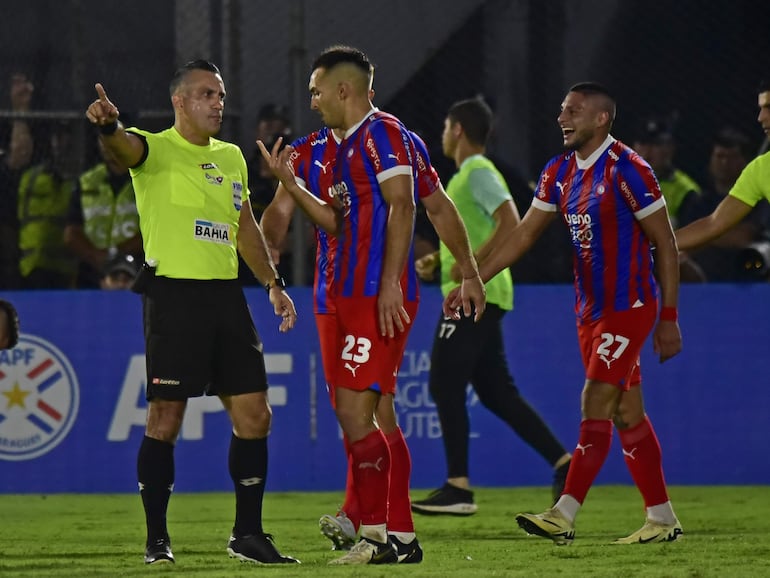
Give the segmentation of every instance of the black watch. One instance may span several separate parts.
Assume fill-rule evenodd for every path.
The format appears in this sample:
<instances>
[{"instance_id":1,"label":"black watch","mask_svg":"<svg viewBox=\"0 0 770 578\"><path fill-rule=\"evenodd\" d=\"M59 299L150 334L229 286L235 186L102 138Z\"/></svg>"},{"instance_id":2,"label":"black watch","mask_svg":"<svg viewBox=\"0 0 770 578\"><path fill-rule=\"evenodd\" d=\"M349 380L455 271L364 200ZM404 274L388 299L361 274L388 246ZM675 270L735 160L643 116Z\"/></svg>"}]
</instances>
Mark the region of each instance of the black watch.
<instances>
[{"instance_id":1,"label":"black watch","mask_svg":"<svg viewBox=\"0 0 770 578\"><path fill-rule=\"evenodd\" d=\"M286 284L284 279L280 276L276 276L274 279L265 284L265 288L269 295L269 293L272 287L277 287L282 290L286 288Z\"/></svg>"}]
</instances>

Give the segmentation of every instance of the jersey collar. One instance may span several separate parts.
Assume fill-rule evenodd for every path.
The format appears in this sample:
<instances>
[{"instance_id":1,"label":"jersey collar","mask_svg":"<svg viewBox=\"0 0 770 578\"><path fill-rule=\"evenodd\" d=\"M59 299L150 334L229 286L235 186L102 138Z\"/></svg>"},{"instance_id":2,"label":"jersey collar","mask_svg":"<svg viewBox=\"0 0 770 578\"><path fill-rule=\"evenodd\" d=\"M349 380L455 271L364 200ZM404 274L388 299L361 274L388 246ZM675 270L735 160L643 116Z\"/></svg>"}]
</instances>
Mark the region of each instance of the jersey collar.
<instances>
[{"instance_id":1,"label":"jersey collar","mask_svg":"<svg viewBox=\"0 0 770 578\"><path fill-rule=\"evenodd\" d=\"M590 155L585 159L580 159L576 152L575 156L576 164L579 170L585 170L591 167L597 160L616 140L612 135L608 135L603 143Z\"/></svg>"},{"instance_id":2,"label":"jersey collar","mask_svg":"<svg viewBox=\"0 0 770 578\"><path fill-rule=\"evenodd\" d=\"M351 127L345 132L344 138L346 139L349 137L369 118L372 113L380 111L377 107L372 107L361 120Z\"/></svg>"}]
</instances>

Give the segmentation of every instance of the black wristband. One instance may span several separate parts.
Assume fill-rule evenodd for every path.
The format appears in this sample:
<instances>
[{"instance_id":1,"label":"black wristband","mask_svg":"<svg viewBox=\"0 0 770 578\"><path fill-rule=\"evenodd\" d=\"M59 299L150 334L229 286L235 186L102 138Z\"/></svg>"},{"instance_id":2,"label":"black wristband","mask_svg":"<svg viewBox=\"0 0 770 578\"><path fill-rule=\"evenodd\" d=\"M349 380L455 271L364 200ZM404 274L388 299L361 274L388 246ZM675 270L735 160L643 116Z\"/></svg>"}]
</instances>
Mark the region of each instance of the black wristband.
<instances>
[{"instance_id":1,"label":"black wristband","mask_svg":"<svg viewBox=\"0 0 770 578\"><path fill-rule=\"evenodd\" d=\"M269 295L271 288L275 286L283 290L287 287L285 281L281 276L276 276L274 279L265 284L265 289Z\"/></svg>"},{"instance_id":2,"label":"black wristband","mask_svg":"<svg viewBox=\"0 0 770 578\"><path fill-rule=\"evenodd\" d=\"M118 130L119 124L117 120L112 123L108 124L99 126L99 130L100 134L107 136L111 136Z\"/></svg>"}]
</instances>

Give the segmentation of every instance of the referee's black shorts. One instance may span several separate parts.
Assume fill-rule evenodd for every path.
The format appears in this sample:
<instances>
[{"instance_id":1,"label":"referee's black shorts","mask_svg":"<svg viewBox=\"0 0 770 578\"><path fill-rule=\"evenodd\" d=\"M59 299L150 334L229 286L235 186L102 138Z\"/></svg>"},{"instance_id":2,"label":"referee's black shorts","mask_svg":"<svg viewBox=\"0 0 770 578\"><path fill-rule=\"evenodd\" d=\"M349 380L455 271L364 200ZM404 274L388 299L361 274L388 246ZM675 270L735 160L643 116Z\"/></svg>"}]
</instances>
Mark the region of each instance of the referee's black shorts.
<instances>
[{"instance_id":1,"label":"referee's black shorts","mask_svg":"<svg viewBox=\"0 0 770 578\"><path fill-rule=\"evenodd\" d=\"M143 297L147 376L147 399L182 400L203 395L233 395L267 390L267 379L261 343L238 280L195 280L154 277Z\"/></svg>"}]
</instances>

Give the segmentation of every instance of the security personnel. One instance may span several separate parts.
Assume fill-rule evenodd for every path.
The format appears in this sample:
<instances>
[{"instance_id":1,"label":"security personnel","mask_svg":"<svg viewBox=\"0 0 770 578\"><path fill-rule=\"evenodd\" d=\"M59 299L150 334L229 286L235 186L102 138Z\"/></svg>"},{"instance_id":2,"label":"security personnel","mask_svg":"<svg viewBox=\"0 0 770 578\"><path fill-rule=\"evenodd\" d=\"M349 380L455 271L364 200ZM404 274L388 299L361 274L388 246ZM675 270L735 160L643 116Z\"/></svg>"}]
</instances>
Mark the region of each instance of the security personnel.
<instances>
[{"instance_id":1,"label":"security personnel","mask_svg":"<svg viewBox=\"0 0 770 578\"><path fill-rule=\"evenodd\" d=\"M297 313L273 264L250 208L246 162L238 146L212 138L220 131L225 101L224 83L216 65L198 59L179 68L169 84L175 115L174 126L158 133L122 128L117 107L109 100L101 84L95 84L98 97L85 112L90 121L99 126L104 145L124 165L130 167L138 208L146 262L135 285L143 287L144 318L146 342L148 411L145 435L138 456L138 479L147 523L146 564L174 563L166 522L166 513L174 478L173 450L183 419L188 398L205 394L219 396L233 424L229 453L229 469L236 493L236 515L227 550L231 557L259 563L297 563L296 559L280 554L262 527L262 506L267 468L267 439L271 419L262 346L251 318L238 277L238 251L266 289L276 314L281 316L281 332L293 328Z\"/></svg>"},{"instance_id":2,"label":"security personnel","mask_svg":"<svg viewBox=\"0 0 770 578\"><path fill-rule=\"evenodd\" d=\"M142 253L142 242L139 230L139 216L137 211L134 191L127 167L121 164L100 141L99 150L103 161L82 174L70 203L64 235L66 245L81 259L78 283L79 287L98 287L105 265L120 254L140 257Z\"/></svg>"},{"instance_id":3,"label":"security personnel","mask_svg":"<svg viewBox=\"0 0 770 578\"><path fill-rule=\"evenodd\" d=\"M635 138L633 149L638 153L649 163L657 178L667 207L668 214L673 226L677 224L679 217L679 211L686 198L691 199L699 197L701 193L701 187L692 177L674 165L676 146L673 128L670 122L664 119L653 118L645 120Z\"/></svg>"},{"instance_id":4,"label":"security personnel","mask_svg":"<svg viewBox=\"0 0 770 578\"><path fill-rule=\"evenodd\" d=\"M68 288L73 286L76 267L76 260L63 241L63 233L67 211L75 184L70 172L67 157L71 140L70 126L57 123L50 132L50 152L44 161L29 168L20 177L18 193L19 244L20 253L19 270L24 288Z\"/></svg>"}]
</instances>

